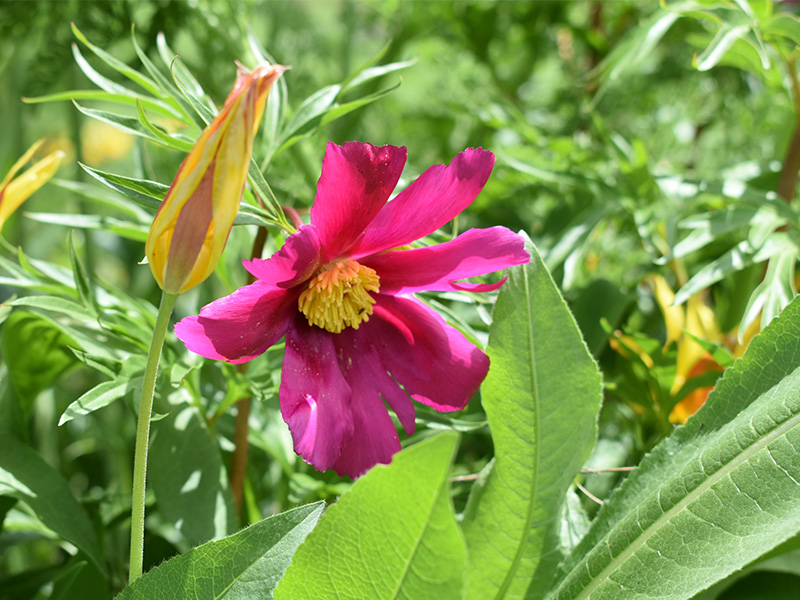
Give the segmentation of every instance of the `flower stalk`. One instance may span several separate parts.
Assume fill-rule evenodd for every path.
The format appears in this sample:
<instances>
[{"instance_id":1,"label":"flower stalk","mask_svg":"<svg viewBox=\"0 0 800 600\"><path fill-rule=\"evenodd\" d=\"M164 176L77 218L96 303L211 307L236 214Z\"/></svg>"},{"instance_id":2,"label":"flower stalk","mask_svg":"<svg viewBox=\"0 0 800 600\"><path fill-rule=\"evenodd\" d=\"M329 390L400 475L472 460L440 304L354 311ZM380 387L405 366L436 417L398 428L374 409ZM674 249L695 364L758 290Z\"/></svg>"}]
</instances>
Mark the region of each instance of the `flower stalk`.
<instances>
[{"instance_id":1,"label":"flower stalk","mask_svg":"<svg viewBox=\"0 0 800 600\"><path fill-rule=\"evenodd\" d=\"M135 448L132 496L130 562L129 583L131 583L142 574L143 564L146 473L150 424L156 377L167 328L177 295L163 292L146 363L138 418Z\"/></svg>"},{"instance_id":2,"label":"flower stalk","mask_svg":"<svg viewBox=\"0 0 800 600\"><path fill-rule=\"evenodd\" d=\"M241 520L243 512L244 484L246 476L249 451L249 418L251 407L252 397L248 396L239 400L236 405L237 411L234 432L234 450L231 461L230 480L231 489L237 512ZM261 258L266 240L267 230L263 227L259 227L252 249L252 258ZM237 365L237 371L243 375L248 369L248 362ZM248 284L252 284L257 278L248 272Z\"/></svg>"}]
</instances>

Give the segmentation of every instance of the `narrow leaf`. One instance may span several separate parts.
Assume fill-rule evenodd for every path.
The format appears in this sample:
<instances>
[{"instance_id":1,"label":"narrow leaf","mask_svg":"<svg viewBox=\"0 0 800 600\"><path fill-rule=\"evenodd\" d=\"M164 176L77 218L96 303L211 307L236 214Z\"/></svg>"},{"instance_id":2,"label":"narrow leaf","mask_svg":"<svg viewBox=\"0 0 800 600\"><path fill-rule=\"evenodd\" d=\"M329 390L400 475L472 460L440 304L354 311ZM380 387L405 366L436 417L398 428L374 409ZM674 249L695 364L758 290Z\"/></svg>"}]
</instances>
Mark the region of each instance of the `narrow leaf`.
<instances>
[{"instance_id":1,"label":"narrow leaf","mask_svg":"<svg viewBox=\"0 0 800 600\"><path fill-rule=\"evenodd\" d=\"M80 214L48 213L25 213L26 217L34 221L81 229L101 230L112 232L124 238L142 242L146 240L149 230L147 226L110 217Z\"/></svg>"},{"instance_id":2,"label":"narrow leaf","mask_svg":"<svg viewBox=\"0 0 800 600\"><path fill-rule=\"evenodd\" d=\"M101 383L85 393L81 397L70 404L61 416L58 424L60 426L78 417L86 415L106 406L123 397L133 390L141 389L142 383L142 377L132 379L114 380Z\"/></svg>"},{"instance_id":3,"label":"narrow leaf","mask_svg":"<svg viewBox=\"0 0 800 600\"><path fill-rule=\"evenodd\" d=\"M88 174L108 187L122 194L144 208L157 211L169 187L154 181L134 179L98 170L83 164L78 163Z\"/></svg>"},{"instance_id":4,"label":"narrow leaf","mask_svg":"<svg viewBox=\"0 0 800 600\"><path fill-rule=\"evenodd\" d=\"M749 27L745 25L734 26L728 25L724 25L717 33L707 48L696 58L695 63L696 68L700 71L707 71L714 67L737 40L743 37L748 32Z\"/></svg>"},{"instance_id":5,"label":"narrow leaf","mask_svg":"<svg viewBox=\"0 0 800 600\"><path fill-rule=\"evenodd\" d=\"M100 110L85 107L73 100L73 103L80 112L88 116L109 124L121 131L142 137L151 141L164 145L158 137L152 133L136 118Z\"/></svg>"},{"instance_id":6,"label":"narrow leaf","mask_svg":"<svg viewBox=\"0 0 800 600\"><path fill-rule=\"evenodd\" d=\"M102 49L89 42L82 32L72 23L72 29L73 33L83 44L108 65L115 70L143 88L155 96L166 100L168 98L160 88L151 80L137 71L126 65Z\"/></svg>"},{"instance_id":7,"label":"narrow leaf","mask_svg":"<svg viewBox=\"0 0 800 600\"><path fill-rule=\"evenodd\" d=\"M140 122L150 134L156 137L163 145L186 152L188 152L194 147L192 143L173 135L167 134L151 122L144 111L143 103L137 102L136 104L137 114Z\"/></svg>"},{"instance_id":8,"label":"narrow leaf","mask_svg":"<svg viewBox=\"0 0 800 600\"><path fill-rule=\"evenodd\" d=\"M342 86L342 94L346 93L351 90L371 80L379 78L391 73L413 66L418 61L414 59L398 62L367 68L354 76L347 84Z\"/></svg>"},{"instance_id":9,"label":"narrow leaf","mask_svg":"<svg viewBox=\"0 0 800 600\"><path fill-rule=\"evenodd\" d=\"M160 113L163 116L170 118L180 118L180 115L159 101L146 97L121 94L95 90L73 90L37 97L23 97L22 101L28 104L33 104L60 101L85 100L93 100L117 103L131 106L135 106L137 102L141 102L143 106L150 110Z\"/></svg>"},{"instance_id":10,"label":"narrow leaf","mask_svg":"<svg viewBox=\"0 0 800 600\"><path fill-rule=\"evenodd\" d=\"M71 231L68 237L68 243L70 259L76 287L82 305L94 314L98 314L99 310L95 296L84 268L77 255L74 245L72 231Z\"/></svg>"}]
</instances>

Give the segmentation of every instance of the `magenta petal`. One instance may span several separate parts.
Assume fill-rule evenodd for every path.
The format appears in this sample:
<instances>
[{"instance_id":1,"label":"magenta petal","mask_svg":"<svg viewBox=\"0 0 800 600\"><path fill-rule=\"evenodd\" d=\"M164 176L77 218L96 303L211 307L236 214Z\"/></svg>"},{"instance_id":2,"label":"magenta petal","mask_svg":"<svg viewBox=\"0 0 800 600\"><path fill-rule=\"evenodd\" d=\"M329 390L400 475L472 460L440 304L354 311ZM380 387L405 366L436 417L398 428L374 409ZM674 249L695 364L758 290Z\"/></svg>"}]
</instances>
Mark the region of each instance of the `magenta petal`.
<instances>
[{"instance_id":1,"label":"magenta petal","mask_svg":"<svg viewBox=\"0 0 800 600\"><path fill-rule=\"evenodd\" d=\"M286 333L286 348L279 392L282 415L290 430L294 443L294 451L319 470L328 470L341 458L343 448L353 436L354 426L351 410L351 388L345 380L340 370L332 335L322 329L310 326L299 313Z\"/></svg>"},{"instance_id":2,"label":"magenta petal","mask_svg":"<svg viewBox=\"0 0 800 600\"><path fill-rule=\"evenodd\" d=\"M367 143L349 142L341 146L328 142L314 203L311 209L311 222L317 229L324 252L323 262L338 257L354 243L388 200L397 183L406 161L406 148L390 146L377 147Z\"/></svg>"},{"instance_id":3,"label":"magenta petal","mask_svg":"<svg viewBox=\"0 0 800 600\"><path fill-rule=\"evenodd\" d=\"M344 446L341 456L333 466L339 475L347 475L356 478L378 463L388 464L401 446L395 427L381 398L381 394L398 399L400 393L405 397L398 414L404 414L400 421L408 421L409 411L412 427L414 410L411 400L388 376L375 350L366 344L356 335L341 335L336 337L336 345L339 350L341 363L345 377L353 391L351 407L353 422L353 436Z\"/></svg>"},{"instance_id":4,"label":"magenta petal","mask_svg":"<svg viewBox=\"0 0 800 600\"><path fill-rule=\"evenodd\" d=\"M379 393L396 415L408 435L414 434L415 428L415 410L411 398L401 389L396 381L389 375L387 367L383 363L377 349L373 347L367 332L370 326L368 321L357 330L349 328L335 337L335 342L345 378L352 383L353 378L358 378L361 384L374 390ZM356 375L350 375L357 370Z\"/></svg>"},{"instance_id":5,"label":"magenta petal","mask_svg":"<svg viewBox=\"0 0 800 600\"><path fill-rule=\"evenodd\" d=\"M504 227L494 227L486 229L471 229L449 242L424 248L389 251L362 259L361 263L376 270L380 277L380 288L382 293L393 294L403 294L426 290L435 291L460 290L473 291L488 291L498 288L498 284L481 284L455 283L455 281L500 270L516 265L529 263L530 257L524 246L523 238Z\"/></svg>"},{"instance_id":6,"label":"magenta petal","mask_svg":"<svg viewBox=\"0 0 800 600\"><path fill-rule=\"evenodd\" d=\"M243 260L243 265L254 276L278 287L285 288L291 287L308 278L319 266L320 243L315 227L306 225L301 227L296 233L288 237L282 247L268 259Z\"/></svg>"},{"instance_id":7,"label":"magenta petal","mask_svg":"<svg viewBox=\"0 0 800 600\"><path fill-rule=\"evenodd\" d=\"M240 288L231 295L221 298L204 307L198 316L186 317L176 324L174 330L176 336L181 339L189 350L208 358L236 363L245 362L261 354L278 341L284 334L290 321L298 311L297 306L298 291L281 289L264 282L258 281L250 285Z\"/></svg>"},{"instance_id":8,"label":"magenta petal","mask_svg":"<svg viewBox=\"0 0 800 600\"><path fill-rule=\"evenodd\" d=\"M378 349L382 362L393 376L415 400L444 412L462 409L477 390L488 372L490 360L483 352L468 341L459 331L445 323L439 315L417 300L378 294L374 312L365 331L374 346Z\"/></svg>"},{"instance_id":9,"label":"magenta petal","mask_svg":"<svg viewBox=\"0 0 800 600\"><path fill-rule=\"evenodd\" d=\"M431 167L383 208L365 230L363 239L353 251L353 256L357 258L408 244L437 230L460 213L472 203L484 186L493 168L494 154L479 148L472 148L459 153L449 165L436 165Z\"/></svg>"}]
</instances>

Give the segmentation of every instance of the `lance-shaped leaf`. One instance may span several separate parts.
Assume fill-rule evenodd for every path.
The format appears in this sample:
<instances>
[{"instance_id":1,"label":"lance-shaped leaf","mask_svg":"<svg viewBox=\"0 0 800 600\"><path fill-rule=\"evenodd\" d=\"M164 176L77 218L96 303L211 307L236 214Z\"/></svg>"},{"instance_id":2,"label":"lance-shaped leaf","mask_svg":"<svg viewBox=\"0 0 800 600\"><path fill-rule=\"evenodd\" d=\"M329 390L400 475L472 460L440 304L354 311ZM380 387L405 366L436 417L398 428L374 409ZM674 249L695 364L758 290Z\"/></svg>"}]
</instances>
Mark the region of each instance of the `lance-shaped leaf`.
<instances>
[{"instance_id":1,"label":"lance-shaped leaf","mask_svg":"<svg viewBox=\"0 0 800 600\"><path fill-rule=\"evenodd\" d=\"M322 512L322 503L299 507L261 521L240 532L221 540L206 543L168 561L142 576L117 596L117 600L128 600L170 597L203 600L227 599L268 600L273 599L273 590L291 561L293 553L316 524Z\"/></svg>"},{"instance_id":2,"label":"lance-shaped leaf","mask_svg":"<svg viewBox=\"0 0 800 600\"><path fill-rule=\"evenodd\" d=\"M744 566L800 531L800 314L800 302L796 300L754 340L744 357L728 369L700 411L651 452L603 507L583 540L564 562L562 578L547 597L554 599L606 599L623 600L636 598L687 599Z\"/></svg>"},{"instance_id":3,"label":"lance-shaped leaf","mask_svg":"<svg viewBox=\"0 0 800 600\"><path fill-rule=\"evenodd\" d=\"M455 433L443 433L395 454L391 466L378 465L360 480L329 509L306 541L298 550L274 597L280 599L335 598L339 600L372 598L391 599L398 598L447 600L462 599L465 550L453 513L449 495L448 474L457 439Z\"/></svg>"},{"instance_id":4,"label":"lance-shaped leaf","mask_svg":"<svg viewBox=\"0 0 800 600\"><path fill-rule=\"evenodd\" d=\"M487 351L491 359L491 368L482 388L482 401L488 417L495 451L495 463L484 485L474 491L466 511L463 527L468 546L467 598L523 598L532 582L543 586L551 579L560 556L555 550L566 491L590 453L596 439L596 421L601 399L601 377L574 320L535 248L529 243L532 263L513 268L497 299Z\"/></svg>"}]
</instances>

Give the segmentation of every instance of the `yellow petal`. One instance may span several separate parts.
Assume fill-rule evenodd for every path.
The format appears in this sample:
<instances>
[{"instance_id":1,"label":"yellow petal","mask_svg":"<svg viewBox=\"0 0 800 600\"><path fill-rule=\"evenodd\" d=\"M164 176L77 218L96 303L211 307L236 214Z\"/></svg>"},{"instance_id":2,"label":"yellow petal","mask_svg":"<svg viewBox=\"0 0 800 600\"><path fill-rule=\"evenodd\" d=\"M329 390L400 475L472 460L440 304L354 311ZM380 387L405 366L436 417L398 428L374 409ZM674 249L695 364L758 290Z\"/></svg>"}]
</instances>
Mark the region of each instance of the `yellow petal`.
<instances>
[{"instance_id":1,"label":"yellow petal","mask_svg":"<svg viewBox=\"0 0 800 600\"><path fill-rule=\"evenodd\" d=\"M45 141L45 139L43 138L34 143L23 155L20 159L16 161L0 184L0 190L4 189L8 183L16 174L36 153Z\"/></svg>"},{"instance_id":2,"label":"yellow petal","mask_svg":"<svg viewBox=\"0 0 800 600\"><path fill-rule=\"evenodd\" d=\"M699 292L688 299L686 305L686 315L685 330L698 338L712 342L719 342L722 338L713 310L703 302L704 292ZM707 351L690 337L685 335L679 340L675 380L670 393L675 394L685 383L692 368L702 359L708 355Z\"/></svg>"},{"instance_id":3,"label":"yellow petal","mask_svg":"<svg viewBox=\"0 0 800 600\"><path fill-rule=\"evenodd\" d=\"M649 279L652 286L654 296L664 317L667 333L667 337L664 348L668 348L671 343L678 341L682 334L684 326L684 307L672 305L676 296L662 275L653 275Z\"/></svg>"},{"instance_id":4,"label":"yellow petal","mask_svg":"<svg viewBox=\"0 0 800 600\"><path fill-rule=\"evenodd\" d=\"M20 176L7 184L4 188L0 188L0 229L8 217L26 200L55 174L65 154L60 151L56 151L35 164ZM12 169L12 173L19 169L19 162Z\"/></svg>"}]
</instances>

